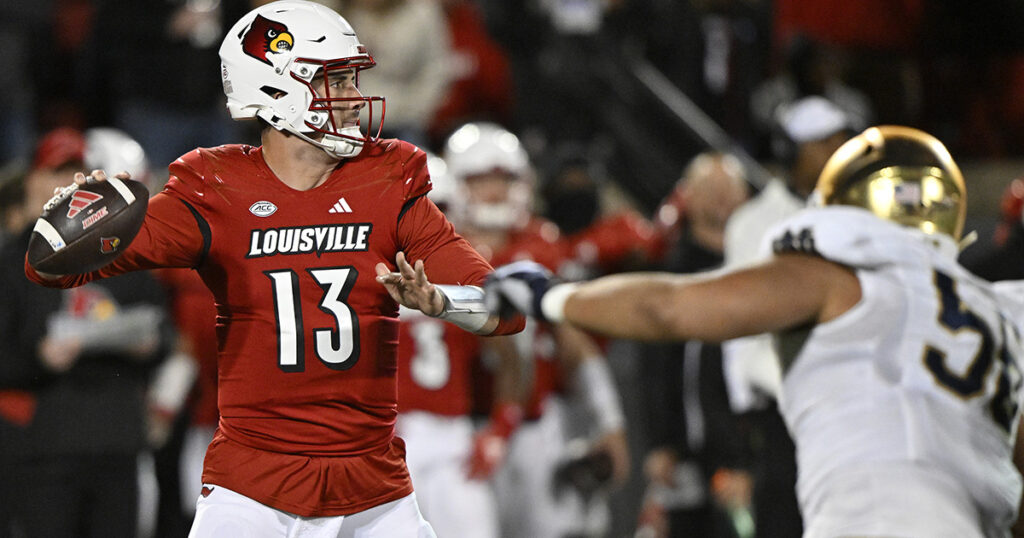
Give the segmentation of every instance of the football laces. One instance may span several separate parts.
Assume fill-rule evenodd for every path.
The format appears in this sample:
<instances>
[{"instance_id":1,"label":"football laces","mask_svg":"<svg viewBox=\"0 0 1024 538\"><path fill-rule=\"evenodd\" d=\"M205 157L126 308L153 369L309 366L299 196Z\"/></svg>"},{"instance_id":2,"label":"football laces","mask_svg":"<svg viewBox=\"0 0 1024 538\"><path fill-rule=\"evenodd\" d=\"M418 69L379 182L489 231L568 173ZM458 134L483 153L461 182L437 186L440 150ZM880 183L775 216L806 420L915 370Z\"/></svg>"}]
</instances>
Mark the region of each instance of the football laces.
<instances>
[{"instance_id":1,"label":"football laces","mask_svg":"<svg viewBox=\"0 0 1024 538\"><path fill-rule=\"evenodd\" d=\"M68 197L72 195L79 188L78 184L74 183L62 188L52 197L47 201L43 208L46 213L50 211Z\"/></svg>"}]
</instances>

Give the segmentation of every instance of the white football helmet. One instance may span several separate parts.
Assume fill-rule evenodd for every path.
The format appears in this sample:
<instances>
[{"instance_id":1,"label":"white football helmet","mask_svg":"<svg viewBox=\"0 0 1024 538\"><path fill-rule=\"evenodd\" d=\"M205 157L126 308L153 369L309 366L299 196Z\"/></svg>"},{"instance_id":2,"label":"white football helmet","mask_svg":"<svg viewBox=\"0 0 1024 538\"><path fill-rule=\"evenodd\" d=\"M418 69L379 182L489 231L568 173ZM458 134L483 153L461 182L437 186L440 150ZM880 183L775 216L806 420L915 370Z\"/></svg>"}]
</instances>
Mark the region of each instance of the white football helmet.
<instances>
[{"instance_id":1,"label":"white football helmet","mask_svg":"<svg viewBox=\"0 0 1024 538\"><path fill-rule=\"evenodd\" d=\"M463 125L450 136L445 145L444 157L456 191L462 195L453 197L449 217L454 222L486 229L512 229L524 226L529 219L533 185L531 168L528 155L516 135L496 124L484 122L476 122ZM466 183L476 177L493 173L504 174L510 182L507 199L498 202L473 200Z\"/></svg>"},{"instance_id":2,"label":"white football helmet","mask_svg":"<svg viewBox=\"0 0 1024 538\"><path fill-rule=\"evenodd\" d=\"M85 141L84 163L87 169L104 169L109 176L124 171L129 173L132 178L148 185L151 174L149 163L142 146L133 138L121 130L107 127L90 128L84 133Z\"/></svg>"},{"instance_id":3,"label":"white football helmet","mask_svg":"<svg viewBox=\"0 0 1024 538\"><path fill-rule=\"evenodd\" d=\"M240 19L227 34L220 48L223 86L230 114L235 120L260 118L279 130L288 131L339 158L353 157L359 153L365 143L379 135L384 123L384 97L342 97L330 95L329 85L325 85L324 95L316 94L312 82L316 75L328 76L331 71L353 70L357 85L359 72L374 66L375 62L346 20L325 6L305 0L282 0L258 7ZM338 127L331 112L335 103L358 101L364 102L362 113L368 118L366 135L358 126ZM379 118L373 135L374 103L379 103ZM323 135L318 141L311 137L315 132Z\"/></svg>"}]
</instances>

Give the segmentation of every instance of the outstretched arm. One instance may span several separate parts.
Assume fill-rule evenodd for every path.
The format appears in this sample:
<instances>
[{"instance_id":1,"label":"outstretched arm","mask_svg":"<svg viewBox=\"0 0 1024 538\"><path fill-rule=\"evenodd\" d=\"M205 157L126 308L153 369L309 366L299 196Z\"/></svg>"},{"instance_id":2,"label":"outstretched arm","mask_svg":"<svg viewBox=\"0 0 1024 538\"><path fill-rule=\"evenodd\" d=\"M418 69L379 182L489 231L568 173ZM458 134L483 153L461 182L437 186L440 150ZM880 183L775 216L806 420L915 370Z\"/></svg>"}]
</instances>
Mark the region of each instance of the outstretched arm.
<instances>
[{"instance_id":1,"label":"outstretched arm","mask_svg":"<svg viewBox=\"0 0 1024 538\"><path fill-rule=\"evenodd\" d=\"M848 268L817 257L803 254L783 254L762 265L716 277L702 276L690 277L665 273L634 273L610 276L584 283L551 286L535 274L524 275L499 269L488 284L489 300L494 308L503 301L528 314L556 321L565 321L584 329L614 337L654 341L668 341L693 339L716 342L747 335L778 331L804 324L824 322L839 316L860 301L861 291L856 275Z\"/></svg>"}]
</instances>

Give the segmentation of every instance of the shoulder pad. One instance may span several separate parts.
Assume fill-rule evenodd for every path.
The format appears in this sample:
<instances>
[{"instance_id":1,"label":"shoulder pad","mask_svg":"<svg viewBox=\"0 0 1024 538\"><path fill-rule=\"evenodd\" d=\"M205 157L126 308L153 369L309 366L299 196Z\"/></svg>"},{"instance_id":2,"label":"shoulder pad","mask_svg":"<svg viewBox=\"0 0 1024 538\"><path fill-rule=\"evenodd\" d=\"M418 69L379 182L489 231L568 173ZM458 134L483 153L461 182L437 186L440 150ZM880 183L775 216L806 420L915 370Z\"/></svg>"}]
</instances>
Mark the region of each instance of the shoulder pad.
<instances>
[{"instance_id":1,"label":"shoulder pad","mask_svg":"<svg viewBox=\"0 0 1024 538\"><path fill-rule=\"evenodd\" d=\"M899 263L915 263L928 258L928 244L917 236L925 234L916 234L899 225L879 218L867 211L859 208L834 206L830 207L806 209L781 222L769 230L762 245L762 252L776 254L788 252L799 252L815 255L834 262L854 267L876 267L881 265ZM943 241L943 237L934 237L935 241Z\"/></svg>"}]
</instances>

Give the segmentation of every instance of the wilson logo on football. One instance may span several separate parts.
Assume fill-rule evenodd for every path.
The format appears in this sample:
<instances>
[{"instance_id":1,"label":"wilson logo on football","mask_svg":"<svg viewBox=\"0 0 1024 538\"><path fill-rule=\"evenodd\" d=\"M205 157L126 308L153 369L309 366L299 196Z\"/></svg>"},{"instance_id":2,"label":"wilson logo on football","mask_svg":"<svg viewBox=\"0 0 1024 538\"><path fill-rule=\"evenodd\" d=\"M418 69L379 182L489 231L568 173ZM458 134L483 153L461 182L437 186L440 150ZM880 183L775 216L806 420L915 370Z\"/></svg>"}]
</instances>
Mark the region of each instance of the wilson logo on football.
<instances>
[{"instance_id":1,"label":"wilson logo on football","mask_svg":"<svg viewBox=\"0 0 1024 538\"><path fill-rule=\"evenodd\" d=\"M67 218L71 219L78 215L83 210L94 203L103 198L103 196L89 191L77 190L72 196L67 214Z\"/></svg>"},{"instance_id":2,"label":"wilson logo on football","mask_svg":"<svg viewBox=\"0 0 1024 538\"><path fill-rule=\"evenodd\" d=\"M120 239L117 237L103 237L100 239L101 245L101 253L108 254L116 251L120 243Z\"/></svg>"}]
</instances>

